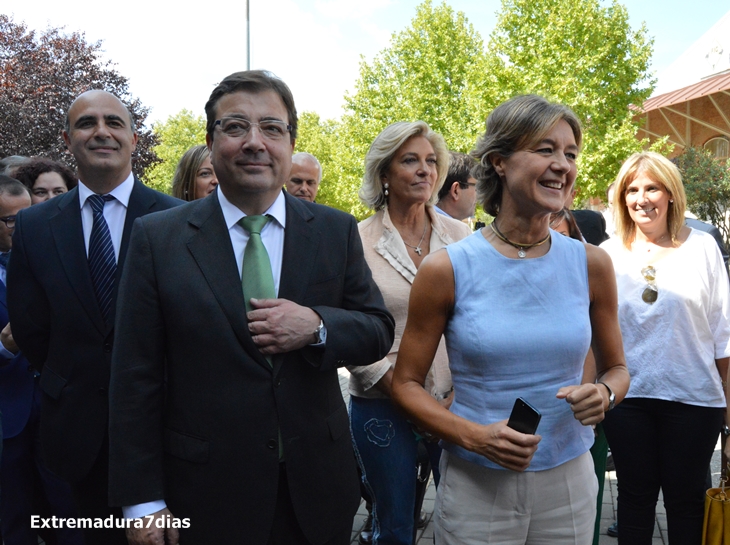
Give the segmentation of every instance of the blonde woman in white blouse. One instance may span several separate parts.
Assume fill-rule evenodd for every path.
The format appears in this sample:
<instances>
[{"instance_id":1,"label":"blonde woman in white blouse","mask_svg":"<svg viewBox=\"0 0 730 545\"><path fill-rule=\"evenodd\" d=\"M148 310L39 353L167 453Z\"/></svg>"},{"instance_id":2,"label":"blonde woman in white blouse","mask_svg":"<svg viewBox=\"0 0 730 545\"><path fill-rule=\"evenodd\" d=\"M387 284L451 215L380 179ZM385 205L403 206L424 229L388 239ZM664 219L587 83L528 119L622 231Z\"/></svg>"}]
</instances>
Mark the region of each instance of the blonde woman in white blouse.
<instances>
[{"instance_id":1,"label":"blonde woman in white blouse","mask_svg":"<svg viewBox=\"0 0 730 545\"><path fill-rule=\"evenodd\" d=\"M679 171L669 160L655 153L645 152L630 156L617 176L613 207L617 236L601 245L611 256L616 274L619 299L619 318L631 381L629 392L621 405L606 415L604 427L617 469L619 497L620 544L651 544L658 491L662 489L667 518L670 543L692 545L701 543L706 472L722 425L726 406L723 384L726 380L730 350L730 306L727 274L716 241L708 234L684 225L685 195Z\"/></svg>"}]
</instances>

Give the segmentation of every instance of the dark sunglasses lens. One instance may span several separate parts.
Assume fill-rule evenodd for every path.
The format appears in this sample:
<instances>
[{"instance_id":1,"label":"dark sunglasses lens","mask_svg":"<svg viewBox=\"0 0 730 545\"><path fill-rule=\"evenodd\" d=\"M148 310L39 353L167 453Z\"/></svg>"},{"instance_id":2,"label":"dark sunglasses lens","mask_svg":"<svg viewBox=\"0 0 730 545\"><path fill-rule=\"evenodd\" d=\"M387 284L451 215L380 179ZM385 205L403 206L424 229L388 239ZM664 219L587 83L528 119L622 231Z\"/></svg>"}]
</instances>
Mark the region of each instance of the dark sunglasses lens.
<instances>
[{"instance_id":1,"label":"dark sunglasses lens","mask_svg":"<svg viewBox=\"0 0 730 545\"><path fill-rule=\"evenodd\" d=\"M654 288L648 285L644 290L642 294L642 299L645 303L652 304L657 300L658 295L658 291Z\"/></svg>"}]
</instances>

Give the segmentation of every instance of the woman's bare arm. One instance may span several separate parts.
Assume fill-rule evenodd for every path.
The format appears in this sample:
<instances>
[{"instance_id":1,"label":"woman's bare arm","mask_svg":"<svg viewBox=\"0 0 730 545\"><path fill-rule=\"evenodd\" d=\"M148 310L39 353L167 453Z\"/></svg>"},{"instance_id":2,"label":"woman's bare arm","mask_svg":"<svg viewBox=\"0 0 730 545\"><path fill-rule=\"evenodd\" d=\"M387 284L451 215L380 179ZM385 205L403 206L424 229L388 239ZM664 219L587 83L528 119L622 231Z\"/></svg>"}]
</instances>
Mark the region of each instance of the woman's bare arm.
<instances>
[{"instance_id":1,"label":"woman's bare arm","mask_svg":"<svg viewBox=\"0 0 730 545\"><path fill-rule=\"evenodd\" d=\"M451 262L446 251L442 250L432 254L422 262L411 289L407 322L400 346L392 384L393 399L410 417L418 425L442 439L484 456L508 469L522 471L528 467L540 440L539 436L522 434L506 426L506 421L483 426L454 415L435 400L424 390L423 385L454 304L454 277Z\"/></svg>"}]
</instances>

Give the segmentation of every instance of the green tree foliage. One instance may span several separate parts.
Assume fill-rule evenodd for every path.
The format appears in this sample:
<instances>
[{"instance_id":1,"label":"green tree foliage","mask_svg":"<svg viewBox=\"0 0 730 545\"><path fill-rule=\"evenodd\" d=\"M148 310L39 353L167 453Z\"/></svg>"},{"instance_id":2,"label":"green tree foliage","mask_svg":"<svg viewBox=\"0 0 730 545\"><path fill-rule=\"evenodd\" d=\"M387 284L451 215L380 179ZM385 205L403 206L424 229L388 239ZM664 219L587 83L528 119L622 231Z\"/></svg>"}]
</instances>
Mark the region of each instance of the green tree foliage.
<instances>
[{"instance_id":1,"label":"green tree foliage","mask_svg":"<svg viewBox=\"0 0 730 545\"><path fill-rule=\"evenodd\" d=\"M416 8L416 14L408 28L392 36L390 46L381 52L369 63L364 60L360 62L360 75L353 94L345 95L346 111L341 123L333 133L337 140L333 174L339 176L337 191L341 193L339 202L348 203L344 209L362 218L369 213L359 202L357 195L364 169L364 157L370 145L379 132L393 122L423 120L444 137L451 150L469 151L482 127L484 119L491 106L489 78L482 39L462 12L456 12L445 3L435 6L427 0Z\"/></svg>"},{"instance_id":2,"label":"green tree foliage","mask_svg":"<svg viewBox=\"0 0 730 545\"><path fill-rule=\"evenodd\" d=\"M322 204L351 212L351 204L346 197L349 193L341 190L340 162L337 157L339 147L337 143L337 132L340 124L333 120L321 120L320 116L313 112L304 112L299 116L298 125L298 135L295 152L308 152L315 156L319 161L322 167L323 175L316 201Z\"/></svg>"},{"instance_id":3,"label":"green tree foliage","mask_svg":"<svg viewBox=\"0 0 730 545\"><path fill-rule=\"evenodd\" d=\"M103 89L116 95L131 111L136 122L139 139L133 158L133 169L138 176L159 160L151 149L156 142L153 134L143 125L149 110L128 92L128 80L114 69L113 63L102 61L101 42L88 43L83 33L65 33L62 28L50 28L38 34L7 16L0 14L0 158L8 155L43 156L66 163L74 169L76 165L72 155L68 154L61 135L68 109L78 95L90 89Z\"/></svg>"},{"instance_id":4,"label":"green tree foliage","mask_svg":"<svg viewBox=\"0 0 730 545\"><path fill-rule=\"evenodd\" d=\"M654 81L649 78L648 71L653 42L648 36L645 24L637 32L631 29L626 8L614 0L609 6L603 8L598 0L503 0L500 14L488 48L490 70L497 81L497 90L501 101L517 94L535 93L570 106L584 123L584 145L580 163L578 183L584 196L602 194L619 169L622 161L645 144L635 138L636 126L631 114L630 105L640 105L652 93Z\"/></svg>"},{"instance_id":5,"label":"green tree foliage","mask_svg":"<svg viewBox=\"0 0 730 545\"><path fill-rule=\"evenodd\" d=\"M690 147L676 159L677 166L681 173L687 198L687 208L700 219L709 222L721 231L726 247L730 247L730 227L727 220L727 214L730 209L730 173L726 166L717 161L708 149Z\"/></svg>"},{"instance_id":6,"label":"green tree foliage","mask_svg":"<svg viewBox=\"0 0 730 545\"><path fill-rule=\"evenodd\" d=\"M204 116L195 116L191 111L184 109L176 114L169 116L165 122L153 124L153 131L160 143L152 149L161 161L146 172L146 183L159 191L170 193L173 175L180 159L187 150L194 146L206 143L206 122Z\"/></svg>"}]
</instances>

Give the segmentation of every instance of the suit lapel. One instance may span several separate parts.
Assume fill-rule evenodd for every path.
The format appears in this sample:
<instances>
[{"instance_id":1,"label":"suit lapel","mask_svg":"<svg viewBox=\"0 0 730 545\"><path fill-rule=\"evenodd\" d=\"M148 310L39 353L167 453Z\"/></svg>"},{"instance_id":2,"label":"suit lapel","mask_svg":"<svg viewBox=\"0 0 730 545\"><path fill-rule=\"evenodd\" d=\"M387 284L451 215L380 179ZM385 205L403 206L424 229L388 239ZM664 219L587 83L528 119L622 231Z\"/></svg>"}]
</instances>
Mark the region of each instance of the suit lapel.
<instances>
[{"instance_id":1,"label":"suit lapel","mask_svg":"<svg viewBox=\"0 0 730 545\"><path fill-rule=\"evenodd\" d=\"M278 297L292 301L299 304L305 299L320 239L313 225L315 216L310 207L302 203L296 198L285 193L286 203L286 223L280 283ZM286 354L279 354L273 357L274 375L278 374Z\"/></svg>"},{"instance_id":2,"label":"suit lapel","mask_svg":"<svg viewBox=\"0 0 730 545\"><path fill-rule=\"evenodd\" d=\"M247 353L260 364L270 371L271 366L252 341L245 314L245 306L238 269L225 220L217 198L209 196L193 206L188 222L194 231L187 244L189 250L232 327L237 338Z\"/></svg>"},{"instance_id":3,"label":"suit lapel","mask_svg":"<svg viewBox=\"0 0 730 545\"><path fill-rule=\"evenodd\" d=\"M78 194L78 188L74 189L55 199L58 203L58 211L49 218L50 228L55 244L59 259L70 283L83 307L101 333L105 334L107 328L100 310L94 291L87 260Z\"/></svg>"},{"instance_id":4,"label":"suit lapel","mask_svg":"<svg viewBox=\"0 0 730 545\"><path fill-rule=\"evenodd\" d=\"M112 299L112 316L115 316L116 302L118 291L118 287L120 283L125 262L130 237L133 225L136 219L154 211L157 201L155 191L147 187L135 178L134 185L128 202L120 247L118 262Z\"/></svg>"}]
</instances>

